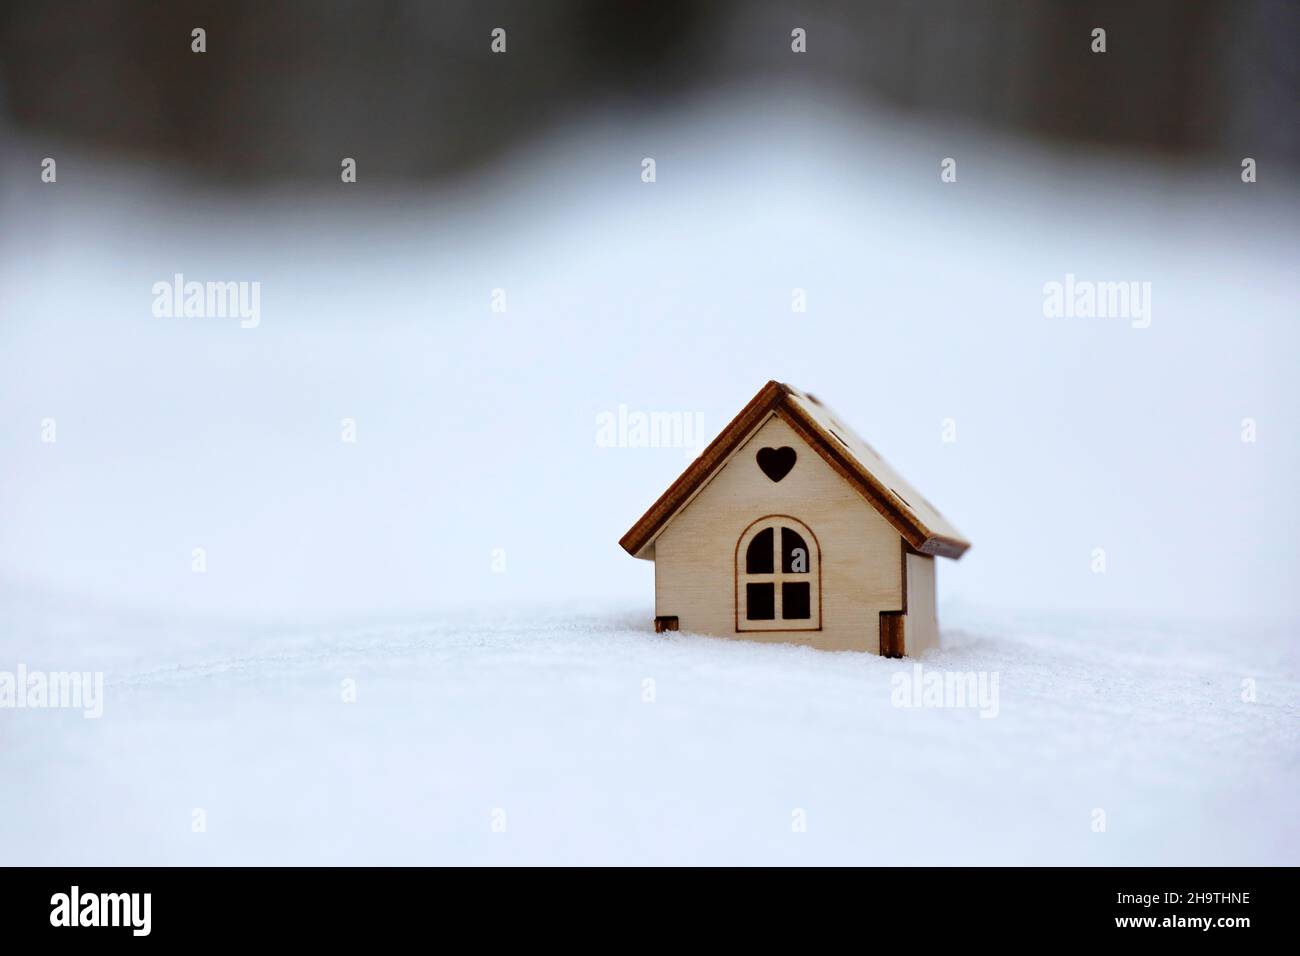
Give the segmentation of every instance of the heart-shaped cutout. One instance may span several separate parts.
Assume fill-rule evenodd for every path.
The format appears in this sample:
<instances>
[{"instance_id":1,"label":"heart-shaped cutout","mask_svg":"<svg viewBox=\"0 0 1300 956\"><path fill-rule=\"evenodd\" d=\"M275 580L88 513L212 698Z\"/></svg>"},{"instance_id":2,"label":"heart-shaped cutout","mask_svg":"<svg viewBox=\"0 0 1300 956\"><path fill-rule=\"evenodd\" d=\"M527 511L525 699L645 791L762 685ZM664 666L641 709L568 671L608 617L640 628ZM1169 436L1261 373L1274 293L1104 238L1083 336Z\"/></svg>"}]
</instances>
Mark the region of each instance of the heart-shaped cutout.
<instances>
[{"instance_id":1,"label":"heart-shaped cutout","mask_svg":"<svg viewBox=\"0 0 1300 956\"><path fill-rule=\"evenodd\" d=\"M788 446L777 448L764 447L757 452L757 462L760 468L768 478L774 482L779 482L790 472L796 462L796 453L794 449Z\"/></svg>"}]
</instances>

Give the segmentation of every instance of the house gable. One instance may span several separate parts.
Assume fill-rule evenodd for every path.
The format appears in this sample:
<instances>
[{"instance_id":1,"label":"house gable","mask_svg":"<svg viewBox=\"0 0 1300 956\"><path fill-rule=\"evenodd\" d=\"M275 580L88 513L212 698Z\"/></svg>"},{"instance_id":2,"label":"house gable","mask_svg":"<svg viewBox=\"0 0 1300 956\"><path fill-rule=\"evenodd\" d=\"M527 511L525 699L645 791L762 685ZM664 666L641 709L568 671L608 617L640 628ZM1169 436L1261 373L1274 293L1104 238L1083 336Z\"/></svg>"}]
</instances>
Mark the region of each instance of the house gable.
<instances>
[{"instance_id":1,"label":"house gable","mask_svg":"<svg viewBox=\"0 0 1300 956\"><path fill-rule=\"evenodd\" d=\"M655 558L655 541L743 444L773 416L779 418L889 522L909 545L919 553L958 558L970 544L926 499L815 397L774 381L768 383L623 537L619 544L636 557Z\"/></svg>"}]
</instances>

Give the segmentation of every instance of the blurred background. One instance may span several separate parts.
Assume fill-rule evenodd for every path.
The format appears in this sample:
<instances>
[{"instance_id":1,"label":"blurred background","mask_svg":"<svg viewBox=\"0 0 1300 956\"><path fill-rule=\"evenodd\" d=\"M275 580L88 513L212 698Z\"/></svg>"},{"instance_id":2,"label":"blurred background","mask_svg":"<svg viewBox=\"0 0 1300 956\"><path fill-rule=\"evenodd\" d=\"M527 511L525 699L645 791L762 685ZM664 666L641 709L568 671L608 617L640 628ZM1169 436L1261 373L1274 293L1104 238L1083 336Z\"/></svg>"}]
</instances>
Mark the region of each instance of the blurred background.
<instances>
[{"instance_id":1,"label":"blurred background","mask_svg":"<svg viewBox=\"0 0 1300 956\"><path fill-rule=\"evenodd\" d=\"M813 82L848 105L887 108L903 114L1074 143L1154 152L1164 160L1207 154L1234 157L1244 142L1276 163L1300 158L1294 111L1300 70L1295 53L1300 5L1282 0L1038 0L967 0L690 3L682 0L468 0L356 2L224 0L166 3L71 0L56 4L16 1L6 5L0 49L11 117L20 127L92 147L122 151L136 162L190 163L211 179L296 183L335 168L334 156L362 154L369 174L427 180L473 174L487 162L595 109L644 114L680 109L706 88ZM1082 40L1097 26L1109 30L1106 55L1098 58ZM192 55L188 38L194 26L206 29L212 47L202 58ZM809 36L806 56L791 56L790 31L798 26ZM487 38L497 26L507 31L507 56L492 54Z\"/></svg>"},{"instance_id":2,"label":"blurred background","mask_svg":"<svg viewBox=\"0 0 1300 956\"><path fill-rule=\"evenodd\" d=\"M117 2L8 0L0 6L0 675L16 667L105 672L105 719L25 707L0 718L0 861L45 863L492 862L1295 863L1300 431L1300 155L1296 119L1299 4L1265 0L790 2L551 0ZM973 541L964 558L937 567L943 647L923 667L1002 677L1002 716L892 706L892 678L911 663L652 633L654 565L625 555L617 540L762 385L775 377L817 394ZM258 284L257 319L156 314L156 287L185 282ZM1150 284L1140 317L1049 316L1044 289L1070 281ZM665 448L603 424L655 413L685 427ZM809 832L792 837L791 808L809 809ZM488 828L497 808L509 808L510 839Z\"/></svg>"},{"instance_id":3,"label":"blurred background","mask_svg":"<svg viewBox=\"0 0 1300 956\"><path fill-rule=\"evenodd\" d=\"M597 421L619 409L700 415L709 439L771 377L814 391L871 442L975 543L963 561L939 569L945 622L974 605L1289 621L1296 619L1297 319L1297 4L1280 2L721 2L45 3L11 0L0 20L0 603L164 608L214 615L371 617L456 604L598 601L651 613L653 567L625 556L615 542L689 461L689 449L601 447ZM1043 316L1043 285L1066 279L1151 282L1151 323ZM186 279L261 283L260 323L154 316L152 285ZM957 182L940 182L942 159L956 159ZM356 159L357 182L340 181L343 158ZM1243 158L1257 161L1258 182L1242 183ZM193 28L206 30L206 53L191 51ZM43 159L57 160L57 181L42 181ZM791 51L793 29L806 31L806 53ZM493 29L506 30L506 52L491 51ZM1095 27L1106 29L1106 52L1092 52Z\"/></svg>"}]
</instances>

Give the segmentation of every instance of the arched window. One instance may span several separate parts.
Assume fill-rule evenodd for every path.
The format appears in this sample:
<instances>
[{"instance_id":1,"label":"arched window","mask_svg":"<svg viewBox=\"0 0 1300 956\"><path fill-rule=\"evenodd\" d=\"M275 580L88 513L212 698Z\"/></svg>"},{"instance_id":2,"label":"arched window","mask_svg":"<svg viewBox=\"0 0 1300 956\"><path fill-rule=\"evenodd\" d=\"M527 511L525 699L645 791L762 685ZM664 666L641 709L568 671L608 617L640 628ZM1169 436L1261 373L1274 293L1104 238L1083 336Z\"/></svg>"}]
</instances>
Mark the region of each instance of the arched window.
<instances>
[{"instance_id":1,"label":"arched window","mask_svg":"<svg viewBox=\"0 0 1300 956\"><path fill-rule=\"evenodd\" d=\"M736 631L820 630L820 554L816 538L808 527L790 516L775 515L760 519L747 527L738 542L736 553Z\"/></svg>"}]
</instances>

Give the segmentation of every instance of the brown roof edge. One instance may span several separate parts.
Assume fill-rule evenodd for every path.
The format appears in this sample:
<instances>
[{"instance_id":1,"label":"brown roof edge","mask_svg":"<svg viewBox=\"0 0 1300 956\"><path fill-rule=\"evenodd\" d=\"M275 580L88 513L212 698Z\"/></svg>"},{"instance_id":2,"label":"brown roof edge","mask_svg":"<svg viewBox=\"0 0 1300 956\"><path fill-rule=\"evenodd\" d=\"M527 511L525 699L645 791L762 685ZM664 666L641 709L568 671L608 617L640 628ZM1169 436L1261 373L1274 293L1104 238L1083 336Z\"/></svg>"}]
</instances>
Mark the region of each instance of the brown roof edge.
<instances>
[{"instance_id":1,"label":"brown roof edge","mask_svg":"<svg viewBox=\"0 0 1300 956\"><path fill-rule=\"evenodd\" d=\"M871 503L915 550L921 551L928 539L928 531L919 525L891 501L882 485L871 476L863 473L861 468L855 466L851 459L839 452L830 436L814 421L806 416L796 405L783 407L779 412L780 417L842 477Z\"/></svg>"},{"instance_id":2,"label":"brown roof edge","mask_svg":"<svg viewBox=\"0 0 1300 956\"><path fill-rule=\"evenodd\" d=\"M665 523L680 509L714 472L770 413L776 412L888 521L913 548L924 554L958 559L970 545L966 542L934 534L913 514L898 507L885 487L864 467L842 452L831 436L796 403L786 400L795 391L783 383L770 380L619 541L628 554L636 556L650 543Z\"/></svg>"},{"instance_id":3,"label":"brown roof edge","mask_svg":"<svg viewBox=\"0 0 1300 956\"><path fill-rule=\"evenodd\" d=\"M935 534L913 514L898 507L894 502L887 488L869 471L841 452L838 444L817 421L807 416L796 403L784 403L777 412L827 463L872 504L881 515L897 530L907 543L920 553L957 559L970 547L968 542Z\"/></svg>"},{"instance_id":4,"label":"brown roof edge","mask_svg":"<svg viewBox=\"0 0 1300 956\"><path fill-rule=\"evenodd\" d=\"M790 388L774 380L768 382L657 500L620 540L620 544L629 554L636 556L651 540L660 528L734 450L756 425L785 400Z\"/></svg>"},{"instance_id":5,"label":"brown roof edge","mask_svg":"<svg viewBox=\"0 0 1300 956\"><path fill-rule=\"evenodd\" d=\"M939 536L931 536L919 550L923 554L949 558L955 560L960 558L970 547L970 543Z\"/></svg>"}]
</instances>

